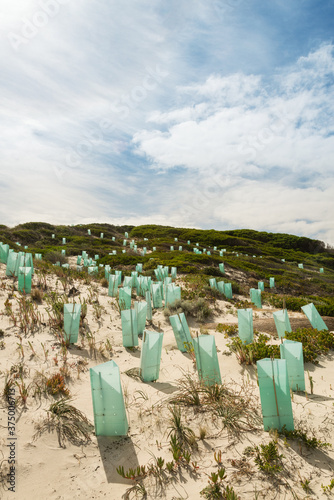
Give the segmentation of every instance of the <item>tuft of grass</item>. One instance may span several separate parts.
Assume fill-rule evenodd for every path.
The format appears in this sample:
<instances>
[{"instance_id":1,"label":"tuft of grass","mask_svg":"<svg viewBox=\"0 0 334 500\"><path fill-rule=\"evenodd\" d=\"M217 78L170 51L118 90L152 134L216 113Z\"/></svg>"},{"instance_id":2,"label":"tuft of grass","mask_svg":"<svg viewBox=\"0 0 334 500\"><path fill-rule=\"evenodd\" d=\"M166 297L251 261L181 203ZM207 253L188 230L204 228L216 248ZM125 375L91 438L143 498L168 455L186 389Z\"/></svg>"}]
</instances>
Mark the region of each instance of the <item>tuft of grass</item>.
<instances>
[{"instance_id":1,"label":"tuft of grass","mask_svg":"<svg viewBox=\"0 0 334 500\"><path fill-rule=\"evenodd\" d=\"M175 437L181 446L187 448L191 448L196 445L196 441L194 431L190 428L184 425L182 421L182 416L180 407L174 405L169 407L169 410L171 414L169 430L168 437L171 435Z\"/></svg>"},{"instance_id":2,"label":"tuft of grass","mask_svg":"<svg viewBox=\"0 0 334 500\"><path fill-rule=\"evenodd\" d=\"M59 446L64 448L66 440L76 445L87 444L91 440L90 436L93 426L82 412L70 404L71 399L67 398L63 398L51 405L47 411L47 417L41 423L37 424L34 440L46 431L51 432L56 431L57 433Z\"/></svg>"},{"instance_id":3,"label":"tuft of grass","mask_svg":"<svg viewBox=\"0 0 334 500\"><path fill-rule=\"evenodd\" d=\"M179 390L170 398L169 403L175 406L193 407L197 411L208 413L221 419L222 427L227 429L228 433L236 437L240 437L240 433L244 431L251 431L256 429L261 420L258 411L257 404L253 399L253 395L251 389L243 386L238 389L229 390L226 385L217 385L207 386L201 381L195 381L190 374L186 373L178 382Z\"/></svg>"},{"instance_id":4,"label":"tuft of grass","mask_svg":"<svg viewBox=\"0 0 334 500\"><path fill-rule=\"evenodd\" d=\"M40 304L42 303L44 294L42 290L38 288L32 288L31 293L31 299L35 302L39 303Z\"/></svg>"}]
</instances>

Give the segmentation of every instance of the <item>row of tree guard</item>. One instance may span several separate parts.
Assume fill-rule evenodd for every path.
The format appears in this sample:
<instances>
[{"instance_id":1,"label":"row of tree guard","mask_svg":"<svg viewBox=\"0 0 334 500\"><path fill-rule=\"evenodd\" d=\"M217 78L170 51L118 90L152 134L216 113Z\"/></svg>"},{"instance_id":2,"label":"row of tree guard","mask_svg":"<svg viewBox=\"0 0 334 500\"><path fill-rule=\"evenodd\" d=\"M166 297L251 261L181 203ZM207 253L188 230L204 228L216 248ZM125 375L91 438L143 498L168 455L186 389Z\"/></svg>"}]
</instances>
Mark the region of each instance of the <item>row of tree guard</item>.
<instances>
[{"instance_id":1,"label":"row of tree guard","mask_svg":"<svg viewBox=\"0 0 334 500\"><path fill-rule=\"evenodd\" d=\"M288 431L294 428L290 390L295 391L305 391L305 382L302 343L285 339L280 346L281 359L276 360L266 358L257 362L258 377L264 429L282 429L284 425ZM126 435L128 426L123 397L121 391L120 374L117 365L112 361L91 369L91 384L94 412L95 427L97 435ZM192 339L185 315L182 313L170 316L170 320L178 349L182 352L193 350L195 354L198 377L205 385L222 384L214 335L201 335ZM163 332L152 332L144 329L140 363L140 371L143 382L151 382L157 380L159 375L163 336ZM252 309L238 310L238 317L239 335L242 341L246 343L253 340ZM314 327L328 329L324 322L319 323L319 314L313 304L308 304L303 310L310 320ZM279 337L283 338L290 325L286 311L278 311L277 316L279 320ZM102 405L101 399L111 397L116 389L118 405L116 412L115 404L108 414L108 408ZM127 321L135 323L135 316ZM140 325L144 324L143 317Z\"/></svg>"},{"instance_id":2,"label":"row of tree guard","mask_svg":"<svg viewBox=\"0 0 334 500\"><path fill-rule=\"evenodd\" d=\"M172 278L168 276L168 267L158 266L156 271L157 283L151 283L150 278L137 275L143 270L140 263L124 285L119 291L119 300L130 306L121 310L123 344L126 348L138 345L138 335L143 334L141 350L140 367L141 378L145 382L152 382L159 378L163 333L145 330L146 320L152 318L151 291L153 296L153 307L162 307L162 298L165 297L165 305L170 303L167 298L171 292L173 302L181 296L179 292L174 296L174 289L180 289L171 282ZM265 359L258 361L257 365L264 429L281 429L284 425L288 431L294 429L290 390L305 390L305 382L302 343L286 340L280 346L281 360ZM90 369L90 375L96 435L127 435L128 425L121 385L119 368L113 360ZM178 348L182 352L194 350L198 375L205 385L222 384L214 335L201 335L192 339L184 313L182 313L170 316L170 321ZM16 253L0 244L0 261L6 259L7 265L6 272L7 276L18 276L20 288L26 289L26 281L30 281L30 289L33 266L31 254L20 252ZM64 337L70 343L77 342L80 322L81 304L70 303L64 305ZM253 324L252 309L238 309L238 334L244 344L253 342ZM286 331L292 330L286 309L273 313L278 335L283 340ZM312 326L320 330L328 328L312 303L302 307ZM109 274L109 290L112 295L121 283L121 271L113 275ZM136 302L131 310L131 286L145 294L146 301ZM227 282L220 286L225 295ZM209 284L214 288L220 284L214 281ZM106 273L110 273L110 269L106 268ZM258 290L254 290L261 293L261 286ZM172 274L176 275L175 267Z\"/></svg>"}]
</instances>

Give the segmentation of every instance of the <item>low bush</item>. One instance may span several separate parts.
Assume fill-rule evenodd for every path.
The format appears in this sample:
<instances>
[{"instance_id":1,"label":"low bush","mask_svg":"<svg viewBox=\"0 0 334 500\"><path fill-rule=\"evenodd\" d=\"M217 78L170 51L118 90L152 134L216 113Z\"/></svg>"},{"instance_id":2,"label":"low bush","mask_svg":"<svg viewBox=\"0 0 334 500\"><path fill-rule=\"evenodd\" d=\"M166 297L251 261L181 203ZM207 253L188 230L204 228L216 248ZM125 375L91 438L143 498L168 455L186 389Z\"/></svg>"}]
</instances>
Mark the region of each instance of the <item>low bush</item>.
<instances>
[{"instance_id":1,"label":"low bush","mask_svg":"<svg viewBox=\"0 0 334 500\"><path fill-rule=\"evenodd\" d=\"M193 300L181 300L175 301L174 305L169 305L167 309L166 308L164 312L165 316L169 316L174 314L184 312L185 316L189 315L195 318L200 322L203 322L211 315L212 311L206 301L202 298L198 298Z\"/></svg>"}]
</instances>

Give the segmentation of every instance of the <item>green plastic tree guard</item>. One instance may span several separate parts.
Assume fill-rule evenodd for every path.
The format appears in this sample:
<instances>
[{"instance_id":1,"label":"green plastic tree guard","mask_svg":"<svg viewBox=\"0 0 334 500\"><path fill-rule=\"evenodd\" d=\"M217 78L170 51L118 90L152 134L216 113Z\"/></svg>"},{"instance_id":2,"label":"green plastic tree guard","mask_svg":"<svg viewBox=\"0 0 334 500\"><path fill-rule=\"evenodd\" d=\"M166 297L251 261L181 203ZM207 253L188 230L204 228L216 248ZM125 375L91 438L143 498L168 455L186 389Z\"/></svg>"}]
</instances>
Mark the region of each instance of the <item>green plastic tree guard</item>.
<instances>
[{"instance_id":1,"label":"green plastic tree guard","mask_svg":"<svg viewBox=\"0 0 334 500\"><path fill-rule=\"evenodd\" d=\"M281 259L282 262L285 262L285 259Z\"/></svg>"},{"instance_id":2,"label":"green plastic tree guard","mask_svg":"<svg viewBox=\"0 0 334 500\"><path fill-rule=\"evenodd\" d=\"M81 265L82 256L81 258L80 254L78 257L77 255L77 265Z\"/></svg>"},{"instance_id":3,"label":"green plastic tree guard","mask_svg":"<svg viewBox=\"0 0 334 500\"><path fill-rule=\"evenodd\" d=\"M66 238L62 238L62 244L66 244Z\"/></svg>"},{"instance_id":4,"label":"green plastic tree guard","mask_svg":"<svg viewBox=\"0 0 334 500\"><path fill-rule=\"evenodd\" d=\"M171 275L172 279L176 279L177 275L177 269L176 267L172 267L171 270Z\"/></svg>"},{"instance_id":5,"label":"green plastic tree guard","mask_svg":"<svg viewBox=\"0 0 334 500\"><path fill-rule=\"evenodd\" d=\"M263 281L259 281L258 284L258 289L264 292L264 283Z\"/></svg>"},{"instance_id":6,"label":"green plastic tree guard","mask_svg":"<svg viewBox=\"0 0 334 500\"><path fill-rule=\"evenodd\" d=\"M6 269L6 276L15 276L16 262L17 264L18 257L18 253L14 252L10 252L8 255Z\"/></svg>"},{"instance_id":7,"label":"green plastic tree guard","mask_svg":"<svg viewBox=\"0 0 334 500\"><path fill-rule=\"evenodd\" d=\"M299 263L298 266L298 268L303 269L303 263Z\"/></svg>"},{"instance_id":8,"label":"green plastic tree guard","mask_svg":"<svg viewBox=\"0 0 334 500\"><path fill-rule=\"evenodd\" d=\"M270 288L274 288L275 286L275 279L274 277L270 277L269 280L269 284Z\"/></svg>"},{"instance_id":9,"label":"green plastic tree guard","mask_svg":"<svg viewBox=\"0 0 334 500\"><path fill-rule=\"evenodd\" d=\"M96 266L89 266L87 269L89 275L97 275L98 273L98 267Z\"/></svg>"},{"instance_id":10,"label":"green plastic tree guard","mask_svg":"<svg viewBox=\"0 0 334 500\"><path fill-rule=\"evenodd\" d=\"M128 424L121 384L119 368L115 362L112 360L96 366L90 369L90 376L94 416L95 432L96 436L123 436L127 435L128 429Z\"/></svg>"},{"instance_id":11,"label":"green plastic tree guard","mask_svg":"<svg viewBox=\"0 0 334 500\"><path fill-rule=\"evenodd\" d=\"M138 346L138 331L137 312L133 308L128 310L122 310L121 313L122 332L123 340L123 347L131 347Z\"/></svg>"},{"instance_id":12,"label":"green plastic tree guard","mask_svg":"<svg viewBox=\"0 0 334 500\"><path fill-rule=\"evenodd\" d=\"M123 246L126 246L127 241L125 238L123 241Z\"/></svg>"},{"instance_id":13,"label":"green plastic tree guard","mask_svg":"<svg viewBox=\"0 0 334 500\"><path fill-rule=\"evenodd\" d=\"M246 309L237 309L238 317L238 334L240 338L244 344L249 344L253 342L253 311L250 307Z\"/></svg>"},{"instance_id":14,"label":"green plastic tree guard","mask_svg":"<svg viewBox=\"0 0 334 500\"><path fill-rule=\"evenodd\" d=\"M118 292L118 277L114 275L109 275L109 281L108 296L112 297L116 297Z\"/></svg>"},{"instance_id":15,"label":"green plastic tree guard","mask_svg":"<svg viewBox=\"0 0 334 500\"><path fill-rule=\"evenodd\" d=\"M225 270L224 263L220 263L219 265L219 269L221 273L225 274Z\"/></svg>"},{"instance_id":16,"label":"green plastic tree guard","mask_svg":"<svg viewBox=\"0 0 334 500\"><path fill-rule=\"evenodd\" d=\"M138 284L137 279L138 273L137 271L133 271L131 272L132 280L132 287L137 289Z\"/></svg>"},{"instance_id":17,"label":"green plastic tree guard","mask_svg":"<svg viewBox=\"0 0 334 500\"><path fill-rule=\"evenodd\" d=\"M128 232L125 232L124 234L125 238L128 238Z\"/></svg>"},{"instance_id":18,"label":"green plastic tree guard","mask_svg":"<svg viewBox=\"0 0 334 500\"><path fill-rule=\"evenodd\" d=\"M62 263L62 267L65 269L69 269L69 264L67 263L63 264Z\"/></svg>"},{"instance_id":19,"label":"green plastic tree guard","mask_svg":"<svg viewBox=\"0 0 334 500\"><path fill-rule=\"evenodd\" d=\"M232 284L230 283L224 283L224 294L226 298L231 299L233 298L232 289Z\"/></svg>"},{"instance_id":20,"label":"green plastic tree guard","mask_svg":"<svg viewBox=\"0 0 334 500\"><path fill-rule=\"evenodd\" d=\"M174 246L170 246L170 251L174 251Z\"/></svg>"},{"instance_id":21,"label":"green plastic tree guard","mask_svg":"<svg viewBox=\"0 0 334 500\"><path fill-rule=\"evenodd\" d=\"M95 254L94 259L95 261L99 260L99 255L97 254Z\"/></svg>"},{"instance_id":22,"label":"green plastic tree guard","mask_svg":"<svg viewBox=\"0 0 334 500\"><path fill-rule=\"evenodd\" d=\"M55 234L52 234L52 239L56 238L55 237Z\"/></svg>"},{"instance_id":23,"label":"green plastic tree guard","mask_svg":"<svg viewBox=\"0 0 334 500\"><path fill-rule=\"evenodd\" d=\"M100 233L100 238L103 239L104 237L104 233Z\"/></svg>"},{"instance_id":24,"label":"green plastic tree guard","mask_svg":"<svg viewBox=\"0 0 334 500\"><path fill-rule=\"evenodd\" d=\"M162 268L163 274L163 275L165 278L168 277L169 271L169 266L165 266Z\"/></svg>"},{"instance_id":25,"label":"green plastic tree guard","mask_svg":"<svg viewBox=\"0 0 334 500\"><path fill-rule=\"evenodd\" d=\"M276 328L279 338L281 338L285 337L285 332L290 332L292 331L288 314L286 309L278 311L277 311L273 313L273 315L275 323Z\"/></svg>"},{"instance_id":26,"label":"green plastic tree guard","mask_svg":"<svg viewBox=\"0 0 334 500\"><path fill-rule=\"evenodd\" d=\"M89 236L90 234L91 236L91 230L89 229L87 231Z\"/></svg>"},{"instance_id":27,"label":"green plastic tree guard","mask_svg":"<svg viewBox=\"0 0 334 500\"><path fill-rule=\"evenodd\" d=\"M7 244L2 244L0 247L0 262L3 263L7 263L7 259L9 254L9 245Z\"/></svg>"},{"instance_id":28,"label":"green plastic tree guard","mask_svg":"<svg viewBox=\"0 0 334 500\"><path fill-rule=\"evenodd\" d=\"M152 250L154 253L156 251L156 247L154 246Z\"/></svg>"},{"instance_id":29,"label":"green plastic tree guard","mask_svg":"<svg viewBox=\"0 0 334 500\"><path fill-rule=\"evenodd\" d=\"M123 286L126 287L130 287L132 290L132 286L133 278L130 276L125 276L124 279Z\"/></svg>"},{"instance_id":30,"label":"green plastic tree guard","mask_svg":"<svg viewBox=\"0 0 334 500\"><path fill-rule=\"evenodd\" d=\"M287 430L294 430L294 426L290 391L286 360L272 360L267 357L257 362L258 378L263 419L264 430L276 429L280 431L285 426Z\"/></svg>"},{"instance_id":31,"label":"green plastic tree guard","mask_svg":"<svg viewBox=\"0 0 334 500\"><path fill-rule=\"evenodd\" d=\"M155 275L157 280L159 281L163 281L164 275L163 277L163 273L161 269L158 268L154 270Z\"/></svg>"},{"instance_id":32,"label":"green plastic tree guard","mask_svg":"<svg viewBox=\"0 0 334 500\"><path fill-rule=\"evenodd\" d=\"M169 284L165 287L165 308L169 305L173 305L177 300L181 300L181 288L173 283Z\"/></svg>"},{"instance_id":33,"label":"green plastic tree guard","mask_svg":"<svg viewBox=\"0 0 334 500\"><path fill-rule=\"evenodd\" d=\"M124 310L131 309L131 288L129 287L122 287L124 288L119 288L119 305L121 310Z\"/></svg>"},{"instance_id":34,"label":"green plastic tree guard","mask_svg":"<svg viewBox=\"0 0 334 500\"><path fill-rule=\"evenodd\" d=\"M176 238L175 236L174 241L177 242L178 240L177 236Z\"/></svg>"},{"instance_id":35,"label":"green plastic tree guard","mask_svg":"<svg viewBox=\"0 0 334 500\"><path fill-rule=\"evenodd\" d=\"M169 318L174 334L178 349L182 352L187 352L186 344L192 345L192 339L186 319L184 313L174 315L170 316Z\"/></svg>"},{"instance_id":36,"label":"green plastic tree guard","mask_svg":"<svg viewBox=\"0 0 334 500\"><path fill-rule=\"evenodd\" d=\"M19 267L18 278L18 290L27 294L31 292L32 276L32 271L31 267Z\"/></svg>"},{"instance_id":37,"label":"green plastic tree guard","mask_svg":"<svg viewBox=\"0 0 334 500\"><path fill-rule=\"evenodd\" d=\"M222 383L216 348L215 339L214 335L201 335L198 337L192 339L193 343L199 379L203 381L205 385L209 386Z\"/></svg>"},{"instance_id":38,"label":"green plastic tree guard","mask_svg":"<svg viewBox=\"0 0 334 500\"><path fill-rule=\"evenodd\" d=\"M136 268L135 270L139 273L141 273L143 270L143 265L142 263L138 263L136 264Z\"/></svg>"},{"instance_id":39,"label":"green plastic tree guard","mask_svg":"<svg viewBox=\"0 0 334 500\"><path fill-rule=\"evenodd\" d=\"M224 281L219 281L218 283L217 281L217 285L218 291L222 294L224 294L224 285L225 285Z\"/></svg>"},{"instance_id":40,"label":"green plastic tree guard","mask_svg":"<svg viewBox=\"0 0 334 500\"><path fill-rule=\"evenodd\" d=\"M145 293L145 298L147 305L147 319L148 321L152 321L152 308L151 293L148 289Z\"/></svg>"},{"instance_id":41,"label":"green plastic tree guard","mask_svg":"<svg viewBox=\"0 0 334 500\"><path fill-rule=\"evenodd\" d=\"M294 391L305 391L305 380L304 369L303 350L301 342L297 342L290 340L284 340L283 344L280 344L280 351L281 359L285 359L287 363L287 367L289 383L290 388Z\"/></svg>"},{"instance_id":42,"label":"green plastic tree guard","mask_svg":"<svg viewBox=\"0 0 334 500\"><path fill-rule=\"evenodd\" d=\"M211 289L219 290L218 289L217 285L216 280L215 278L211 278L210 280L209 278L209 282Z\"/></svg>"},{"instance_id":43,"label":"green plastic tree guard","mask_svg":"<svg viewBox=\"0 0 334 500\"><path fill-rule=\"evenodd\" d=\"M147 315L147 303L144 301L141 302L137 301L134 304L134 308L136 312L137 324L137 328L138 334L142 334L145 328Z\"/></svg>"},{"instance_id":44,"label":"green plastic tree guard","mask_svg":"<svg viewBox=\"0 0 334 500\"><path fill-rule=\"evenodd\" d=\"M62 255L66 255L66 250L64 249L62 249L61 252Z\"/></svg>"},{"instance_id":45,"label":"green plastic tree guard","mask_svg":"<svg viewBox=\"0 0 334 500\"><path fill-rule=\"evenodd\" d=\"M76 268L78 272L81 272L83 270L83 266L81 265L77 265L77 268Z\"/></svg>"},{"instance_id":46,"label":"green plastic tree guard","mask_svg":"<svg viewBox=\"0 0 334 500\"><path fill-rule=\"evenodd\" d=\"M80 322L81 308L81 304L70 303L68 304L64 304L64 324L65 340L72 344L77 342L79 330Z\"/></svg>"},{"instance_id":47,"label":"green plastic tree guard","mask_svg":"<svg viewBox=\"0 0 334 500\"><path fill-rule=\"evenodd\" d=\"M182 251L183 249L183 247L181 246L179 246L179 251Z\"/></svg>"},{"instance_id":48,"label":"green plastic tree guard","mask_svg":"<svg viewBox=\"0 0 334 500\"><path fill-rule=\"evenodd\" d=\"M320 268L319 271L320 273L324 273L324 268Z\"/></svg>"},{"instance_id":49,"label":"green plastic tree guard","mask_svg":"<svg viewBox=\"0 0 334 500\"><path fill-rule=\"evenodd\" d=\"M217 251L217 246L214 246L213 249L215 251Z\"/></svg>"},{"instance_id":50,"label":"green plastic tree guard","mask_svg":"<svg viewBox=\"0 0 334 500\"><path fill-rule=\"evenodd\" d=\"M115 276L117 276L118 281L118 285L121 285L122 281L122 271L118 270L115 270Z\"/></svg>"},{"instance_id":51,"label":"green plastic tree guard","mask_svg":"<svg viewBox=\"0 0 334 500\"><path fill-rule=\"evenodd\" d=\"M162 301L162 297L160 284L156 283L153 283L152 286L152 294L153 308L160 308L163 306Z\"/></svg>"},{"instance_id":52,"label":"green plastic tree guard","mask_svg":"<svg viewBox=\"0 0 334 500\"><path fill-rule=\"evenodd\" d=\"M187 244L190 245L191 243L190 239L189 241L188 239Z\"/></svg>"},{"instance_id":53,"label":"green plastic tree guard","mask_svg":"<svg viewBox=\"0 0 334 500\"><path fill-rule=\"evenodd\" d=\"M259 289L250 288L250 298L252 303L258 308L262 308L261 297L261 290Z\"/></svg>"},{"instance_id":54,"label":"green plastic tree guard","mask_svg":"<svg viewBox=\"0 0 334 500\"><path fill-rule=\"evenodd\" d=\"M152 382L157 380L159 376L161 357L163 338L163 332L149 331L145 330L143 333L143 339L141 351L140 365L140 369L141 377L144 382Z\"/></svg>"},{"instance_id":55,"label":"green plastic tree guard","mask_svg":"<svg viewBox=\"0 0 334 500\"><path fill-rule=\"evenodd\" d=\"M301 307L301 308L307 317L311 324L314 329L321 330L328 330L328 328L323 320L320 315L313 303L310 303L306 305Z\"/></svg>"},{"instance_id":56,"label":"green plastic tree guard","mask_svg":"<svg viewBox=\"0 0 334 500\"><path fill-rule=\"evenodd\" d=\"M18 252L18 253L15 266L14 275L14 276L18 277L19 267L27 267L29 266L25 266L25 256L24 252Z\"/></svg>"},{"instance_id":57,"label":"green plastic tree guard","mask_svg":"<svg viewBox=\"0 0 334 500\"><path fill-rule=\"evenodd\" d=\"M112 236L112 241L115 241L115 236Z\"/></svg>"}]
</instances>

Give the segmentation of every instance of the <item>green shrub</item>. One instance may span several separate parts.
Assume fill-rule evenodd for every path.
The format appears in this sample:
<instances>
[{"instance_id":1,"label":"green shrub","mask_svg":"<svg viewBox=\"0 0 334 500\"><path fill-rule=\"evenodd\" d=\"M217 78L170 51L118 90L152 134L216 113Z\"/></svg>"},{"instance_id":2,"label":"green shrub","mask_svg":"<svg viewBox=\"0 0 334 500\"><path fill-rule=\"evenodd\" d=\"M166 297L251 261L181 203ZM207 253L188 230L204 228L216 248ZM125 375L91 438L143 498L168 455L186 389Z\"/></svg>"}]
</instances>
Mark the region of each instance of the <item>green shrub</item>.
<instances>
[{"instance_id":1,"label":"green shrub","mask_svg":"<svg viewBox=\"0 0 334 500\"><path fill-rule=\"evenodd\" d=\"M60 252L59 252L53 251L55 252L49 252L44 255L44 259L47 261L52 263L53 264L57 263L55 262L60 262L61 265L67 263L68 261L67 257Z\"/></svg>"},{"instance_id":2,"label":"green shrub","mask_svg":"<svg viewBox=\"0 0 334 500\"><path fill-rule=\"evenodd\" d=\"M204 322L211 314L211 310L206 301L202 298L198 298L193 300L181 300L175 301L174 305L169 305L165 311L165 315L169 316L177 313L184 312L186 316L188 315L196 318L200 322Z\"/></svg>"},{"instance_id":3,"label":"green shrub","mask_svg":"<svg viewBox=\"0 0 334 500\"><path fill-rule=\"evenodd\" d=\"M303 344L303 352L304 362L311 362L315 364L319 364L317 358L319 354L326 354L330 349L334 351L334 334L328 330L324 330L320 331L312 328L300 328L294 332L286 333L286 337L288 340L292 340L300 342Z\"/></svg>"}]
</instances>

